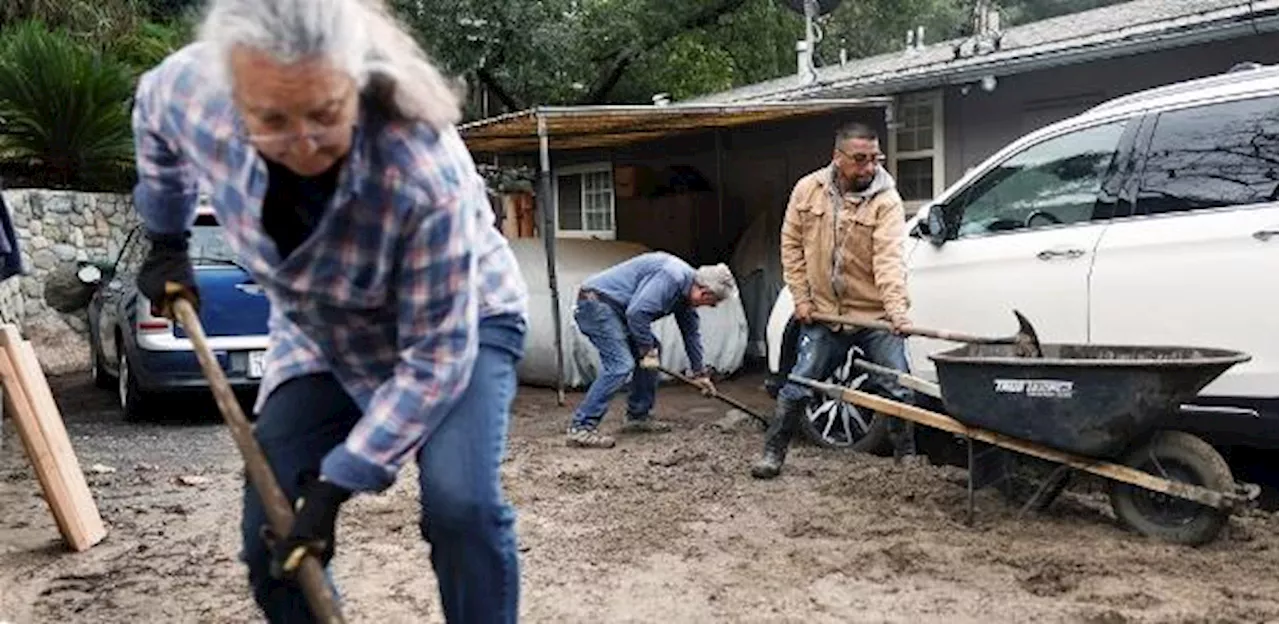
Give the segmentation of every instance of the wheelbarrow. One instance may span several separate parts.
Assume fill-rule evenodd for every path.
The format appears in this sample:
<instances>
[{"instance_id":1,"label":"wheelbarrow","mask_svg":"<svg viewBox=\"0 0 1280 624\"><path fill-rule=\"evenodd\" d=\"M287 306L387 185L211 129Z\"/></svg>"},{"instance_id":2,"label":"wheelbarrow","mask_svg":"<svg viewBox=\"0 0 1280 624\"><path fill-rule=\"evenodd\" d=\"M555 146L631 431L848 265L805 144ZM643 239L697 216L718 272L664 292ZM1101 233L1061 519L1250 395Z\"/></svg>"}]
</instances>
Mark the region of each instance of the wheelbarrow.
<instances>
[{"instance_id":1,"label":"wheelbarrow","mask_svg":"<svg viewBox=\"0 0 1280 624\"><path fill-rule=\"evenodd\" d=\"M975 344L933 354L941 398L948 415L862 392L797 376L790 377L833 398L962 436L968 447L968 520L972 523L975 485L975 442L1045 461L1056 466L1027 505L1046 495L1056 496L1070 470L1082 471L1108 480L1111 507L1123 524L1142 534L1181 544L1203 544L1216 538L1232 510L1255 500L1261 491L1257 485L1237 483L1224 459L1212 446L1190 433L1161 429L1161 422L1229 368L1250 359L1250 355L1230 350L1183 347L1073 345L1042 345L1044 358L1017 357L1013 345Z\"/></svg>"}]
</instances>

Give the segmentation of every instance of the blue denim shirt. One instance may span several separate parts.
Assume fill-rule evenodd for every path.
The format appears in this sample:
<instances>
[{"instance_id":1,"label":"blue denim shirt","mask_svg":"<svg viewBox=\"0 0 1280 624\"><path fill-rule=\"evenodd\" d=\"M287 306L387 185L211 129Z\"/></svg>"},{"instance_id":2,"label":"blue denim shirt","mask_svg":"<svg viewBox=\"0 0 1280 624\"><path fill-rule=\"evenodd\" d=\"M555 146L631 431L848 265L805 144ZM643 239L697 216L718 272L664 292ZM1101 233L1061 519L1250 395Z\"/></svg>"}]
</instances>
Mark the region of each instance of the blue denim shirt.
<instances>
[{"instance_id":1,"label":"blue denim shirt","mask_svg":"<svg viewBox=\"0 0 1280 624\"><path fill-rule=\"evenodd\" d=\"M693 284L695 271L689 264L674 255L664 252L650 252L635 257L589 277L581 287L596 291L623 308L627 328L638 350L643 353L658 345L650 327L653 322L672 313L682 334L692 370L701 371L703 367L703 353L700 336L699 317L688 297Z\"/></svg>"}]
</instances>

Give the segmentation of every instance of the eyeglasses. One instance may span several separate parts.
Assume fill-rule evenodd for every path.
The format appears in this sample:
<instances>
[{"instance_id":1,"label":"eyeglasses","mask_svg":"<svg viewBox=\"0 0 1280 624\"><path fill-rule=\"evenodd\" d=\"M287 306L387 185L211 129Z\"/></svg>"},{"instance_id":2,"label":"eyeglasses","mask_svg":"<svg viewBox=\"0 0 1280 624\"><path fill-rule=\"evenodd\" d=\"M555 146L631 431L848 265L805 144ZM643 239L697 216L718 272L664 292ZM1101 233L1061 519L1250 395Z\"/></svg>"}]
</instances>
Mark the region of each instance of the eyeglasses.
<instances>
[{"instance_id":1,"label":"eyeglasses","mask_svg":"<svg viewBox=\"0 0 1280 624\"><path fill-rule=\"evenodd\" d=\"M852 160L855 164L864 165L873 162L879 164L883 164L886 160L886 156L881 153L875 153L871 154L863 153L851 153L847 152L837 147L836 151L846 158Z\"/></svg>"},{"instance_id":2,"label":"eyeglasses","mask_svg":"<svg viewBox=\"0 0 1280 624\"><path fill-rule=\"evenodd\" d=\"M305 132L290 132L263 134L249 134L247 138L260 148L272 151L288 148L296 141L308 140L317 145L328 145L340 139L344 133L351 129L345 125L335 125Z\"/></svg>"}]
</instances>

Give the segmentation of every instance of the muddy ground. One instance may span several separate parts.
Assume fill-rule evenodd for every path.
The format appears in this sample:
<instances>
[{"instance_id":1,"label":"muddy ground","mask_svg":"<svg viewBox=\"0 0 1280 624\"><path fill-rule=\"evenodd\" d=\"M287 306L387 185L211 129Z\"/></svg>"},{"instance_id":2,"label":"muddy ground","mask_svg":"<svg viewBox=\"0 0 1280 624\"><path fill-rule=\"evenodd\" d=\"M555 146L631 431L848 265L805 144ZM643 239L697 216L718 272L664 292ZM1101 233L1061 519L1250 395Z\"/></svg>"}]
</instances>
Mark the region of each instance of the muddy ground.
<instances>
[{"instance_id":1,"label":"muddy ground","mask_svg":"<svg viewBox=\"0 0 1280 624\"><path fill-rule=\"evenodd\" d=\"M722 431L723 408L681 388L663 387L659 407L679 428L670 435L626 438L610 452L566 449L560 437L570 408L556 406L553 392L525 388L518 399L504 478L518 510L523 569L522 620L532 622L1139 622L1273 622L1277 620L1277 517L1256 510L1232 519L1219 541L1199 549L1148 541L1117 526L1104 496L1068 493L1045 514L1021 520L989 489L979 493L976 526L964 525L962 472L943 466L898 467L889 460L803 446L794 450L784 477L769 483L754 482L745 472L760 446L761 432L748 425ZM235 450L214 412L176 404L172 424L122 424L110 397L77 374L52 381L75 447L111 532L106 541L82 555L65 553L10 423L0 455L0 622L258 622L237 558L240 472ZM343 514L335 573L344 591L350 622L388 623L442 621L425 547L418 536L413 475L406 474L389 493L356 499ZM725 391L767 411L770 403L755 376L722 385Z\"/></svg>"}]
</instances>

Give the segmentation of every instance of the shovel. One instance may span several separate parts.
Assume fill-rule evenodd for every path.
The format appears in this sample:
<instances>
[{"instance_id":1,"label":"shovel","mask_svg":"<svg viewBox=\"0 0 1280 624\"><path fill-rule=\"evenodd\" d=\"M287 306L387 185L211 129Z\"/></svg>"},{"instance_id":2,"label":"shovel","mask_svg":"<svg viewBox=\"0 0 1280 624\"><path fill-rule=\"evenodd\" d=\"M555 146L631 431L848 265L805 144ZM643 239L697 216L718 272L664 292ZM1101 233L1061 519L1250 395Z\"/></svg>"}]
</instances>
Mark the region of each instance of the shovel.
<instances>
[{"instance_id":1,"label":"shovel","mask_svg":"<svg viewBox=\"0 0 1280 624\"><path fill-rule=\"evenodd\" d=\"M225 376L207 343L207 339L197 313L189 300L175 296L173 306L174 315L189 335L197 358L214 394L218 407L243 458L248 478L262 498L271 527L277 535L287 535L294 521L292 507L280 487ZM297 571L297 579L312 611L319 621L329 624L340 624L345 622L324 575L323 567L315 556L308 554Z\"/></svg>"},{"instance_id":2,"label":"shovel","mask_svg":"<svg viewBox=\"0 0 1280 624\"><path fill-rule=\"evenodd\" d=\"M720 394L718 390L708 396L719 400L747 414L767 428L770 424L769 420L765 418L744 404L727 396ZM702 388L694 380L684 375L668 369L664 367L659 366L657 370L692 386Z\"/></svg>"},{"instance_id":3,"label":"shovel","mask_svg":"<svg viewBox=\"0 0 1280 624\"><path fill-rule=\"evenodd\" d=\"M1027 357L1042 358L1043 352L1036 331L1027 318L1015 309L1014 314L1019 324L1019 332L1007 337L986 337L945 330L923 328L913 326L905 331L905 335L927 337L954 342L977 344L1011 344L1015 346L1015 352L1018 357ZM893 332L893 326L888 322L859 320L849 317L820 313L813 313L812 318L817 321Z\"/></svg>"}]
</instances>

